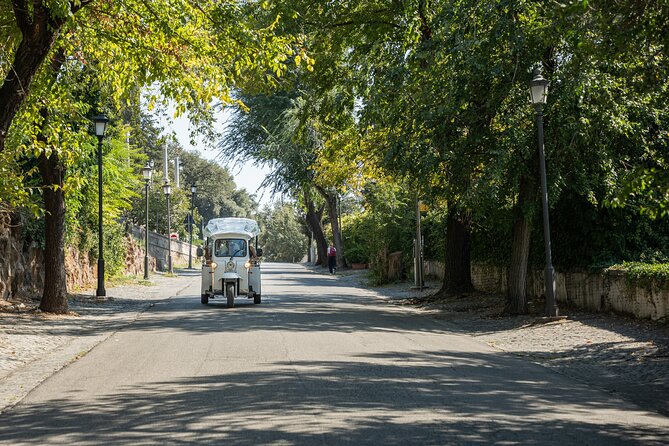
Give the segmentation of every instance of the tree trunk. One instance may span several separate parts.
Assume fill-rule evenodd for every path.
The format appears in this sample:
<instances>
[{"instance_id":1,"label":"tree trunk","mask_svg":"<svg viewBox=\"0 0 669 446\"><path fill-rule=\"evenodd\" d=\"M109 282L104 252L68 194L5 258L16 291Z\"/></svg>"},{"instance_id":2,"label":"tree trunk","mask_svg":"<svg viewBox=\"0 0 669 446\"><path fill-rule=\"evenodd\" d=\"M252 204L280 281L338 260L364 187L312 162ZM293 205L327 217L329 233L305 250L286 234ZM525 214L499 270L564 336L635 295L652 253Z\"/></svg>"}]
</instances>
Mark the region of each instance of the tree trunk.
<instances>
[{"instance_id":1,"label":"tree trunk","mask_svg":"<svg viewBox=\"0 0 669 446\"><path fill-rule=\"evenodd\" d=\"M536 195L536 185L532 178L525 175L521 175L519 187L519 194L515 209L516 217L514 221L511 260L509 269L507 303L506 302L505 314L528 314L526 288L527 290L527 269L531 236L531 223L532 217L530 209L534 203Z\"/></svg>"},{"instance_id":2,"label":"tree trunk","mask_svg":"<svg viewBox=\"0 0 669 446\"><path fill-rule=\"evenodd\" d=\"M474 289L471 283L471 236L470 232L471 224L471 218L468 212L458 211L454 206L448 211L447 224L444 281L440 293L449 294L470 292Z\"/></svg>"},{"instance_id":3,"label":"tree trunk","mask_svg":"<svg viewBox=\"0 0 669 446\"><path fill-rule=\"evenodd\" d=\"M509 271L508 284L508 292L505 313L515 315L528 313L526 289L527 287L527 267L529 251L531 226L529 217L522 216L517 218L514 223L513 234L513 242L511 260Z\"/></svg>"},{"instance_id":4,"label":"tree trunk","mask_svg":"<svg viewBox=\"0 0 669 446\"><path fill-rule=\"evenodd\" d=\"M55 149L48 158L43 152L38 159L38 166L42 180L45 217L45 237L44 266L45 274L43 295L40 305L40 309L45 312L58 313L64 313L68 312L66 273L65 266L65 215L66 211L65 198L63 187L65 174L65 169ZM60 50L52 56L50 67L52 75L51 83L57 82L57 75L65 61L65 54ZM48 125L49 111L43 107L40 111L43 126ZM43 144L47 143L42 132L37 137Z\"/></svg>"},{"instance_id":5,"label":"tree trunk","mask_svg":"<svg viewBox=\"0 0 669 446\"><path fill-rule=\"evenodd\" d=\"M48 159L43 153L39 159L39 168L42 178L45 213L44 287L42 299L39 307L43 312L60 313L68 312L65 263L65 198L63 188L63 169L55 150Z\"/></svg>"},{"instance_id":6,"label":"tree trunk","mask_svg":"<svg viewBox=\"0 0 669 446\"><path fill-rule=\"evenodd\" d=\"M313 234L310 229L309 231L308 240L308 244L307 261L308 263L312 263L313 262L312 255L312 249L311 249L313 242Z\"/></svg>"},{"instance_id":7,"label":"tree trunk","mask_svg":"<svg viewBox=\"0 0 669 446\"><path fill-rule=\"evenodd\" d=\"M327 242L322 225L322 215L323 209L317 210L309 191L304 192L305 203L307 207L306 222L312 233L317 245L317 257L315 265L327 266Z\"/></svg>"},{"instance_id":8,"label":"tree trunk","mask_svg":"<svg viewBox=\"0 0 669 446\"><path fill-rule=\"evenodd\" d=\"M536 203L538 195L537 185L539 173L538 162L538 153L534 151L527 165L527 171L520 174L518 199L514 209L515 216L513 232L511 260L509 269L507 303L505 309L506 314L527 314L527 273L531 236L533 214L536 209Z\"/></svg>"},{"instance_id":9,"label":"tree trunk","mask_svg":"<svg viewBox=\"0 0 669 446\"><path fill-rule=\"evenodd\" d=\"M343 241L341 237L337 208L337 197L336 193L331 193L320 187L316 187L326 201L328 216L331 223L331 230L332 228L334 246L337 252L337 268L343 268L347 266L343 253L344 248Z\"/></svg>"}]
</instances>

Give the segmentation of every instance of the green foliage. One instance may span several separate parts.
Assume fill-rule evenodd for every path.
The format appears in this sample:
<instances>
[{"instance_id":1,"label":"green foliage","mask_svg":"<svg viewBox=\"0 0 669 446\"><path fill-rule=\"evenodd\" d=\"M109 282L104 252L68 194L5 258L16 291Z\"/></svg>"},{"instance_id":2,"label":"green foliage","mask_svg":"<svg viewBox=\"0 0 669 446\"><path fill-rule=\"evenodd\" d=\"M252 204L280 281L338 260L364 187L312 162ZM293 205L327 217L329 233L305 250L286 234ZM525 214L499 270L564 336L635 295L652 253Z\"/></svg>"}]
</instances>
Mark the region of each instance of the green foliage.
<instances>
[{"instance_id":1,"label":"green foliage","mask_svg":"<svg viewBox=\"0 0 669 446\"><path fill-rule=\"evenodd\" d=\"M276 202L271 209L268 205L259 213L258 218L261 229L259 240L260 246L263 250L263 258L268 261L285 262L299 262L306 255L307 247L307 239L305 235L305 230L302 224L296 208L293 204Z\"/></svg>"},{"instance_id":2,"label":"green foliage","mask_svg":"<svg viewBox=\"0 0 669 446\"><path fill-rule=\"evenodd\" d=\"M315 150L320 140L314 132L307 132L302 130L300 107L303 101L295 91L281 91L272 93L242 96L242 100L248 106L248 110L237 110L229 128L229 133L221 142L219 146L223 159L231 162L244 161L270 166L273 171L265 180L263 185L272 186L273 192L286 193L295 192L304 187L310 187L314 179L314 173L311 166L315 159Z\"/></svg>"},{"instance_id":3,"label":"green foliage","mask_svg":"<svg viewBox=\"0 0 669 446\"><path fill-rule=\"evenodd\" d=\"M135 95L139 88L150 86L153 90L148 99L150 107L167 99L175 100L178 115L187 112L195 123L210 123L212 117L210 104L215 100L228 104L232 103L231 88L243 86L274 85L279 77L287 70L296 40L293 35L283 35L275 32L278 16L267 13L260 3L174 1L168 0L130 1L106 2L85 10L72 25L72 36L68 43L88 60L100 65L99 73L104 84L109 86L109 96L119 104Z\"/></svg>"},{"instance_id":4,"label":"green foliage","mask_svg":"<svg viewBox=\"0 0 669 446\"><path fill-rule=\"evenodd\" d=\"M491 212L486 219L483 219L476 222L472 232L472 247L471 257L473 261L500 265L509 264L511 253L512 236L513 226L512 213L507 209L502 208L495 212ZM543 247L543 235L539 232L538 237L533 237L532 241Z\"/></svg>"},{"instance_id":5,"label":"green foliage","mask_svg":"<svg viewBox=\"0 0 669 446\"><path fill-rule=\"evenodd\" d=\"M666 256L667 236L666 223L639 216L638 211L657 219L667 211L667 94L666 33L661 31L668 6L663 2L640 6L631 2L579 2L445 1L378 4L373 1L353 0L330 9L325 2L304 2L297 0L272 6L290 18L290 11L299 11L299 20L288 19L283 29L298 27L308 35L307 46L316 60L313 73L296 73L285 93L268 101L253 101L251 114L263 116L262 125L246 127L260 153L273 146L266 142L279 133L277 122L290 122L288 136L277 148L292 146L281 155L283 174L297 166L297 175L309 182L329 181L326 185L345 188L352 178L364 183L367 176L407 178L411 185L420 185L424 201L433 203L423 222L426 258L443 259L444 233L443 215L446 204L468 208L473 216L473 259L508 264L515 213L520 211L532 220L531 265L544 265L540 202L528 203L516 210L520 177L537 177L534 110L527 103L527 86L533 66L540 65L552 84L544 118L554 263L561 268L588 267L614 264L623 260ZM345 255L351 260L374 259L395 240L391 233L408 232L402 239L411 240L408 220L392 215L384 205L367 205L364 213L344 218ZM625 210L603 208L602 203L629 207ZM409 201L403 201L406 214L411 214ZM351 114L350 98L358 98ZM377 245L368 238L380 237Z\"/></svg>"},{"instance_id":6,"label":"green foliage","mask_svg":"<svg viewBox=\"0 0 669 446\"><path fill-rule=\"evenodd\" d=\"M122 239L124 228L119 222L122 214L130 209L139 181L136 172L144 157L136 148L125 144L123 132L114 127L110 127L103 148L103 212L104 250L106 266L111 273L119 273L125 261L125 246ZM66 193L66 243L90 254L91 258L97 258L98 196L97 144L91 142L84 145L86 151L81 160L69 169Z\"/></svg>"},{"instance_id":7,"label":"green foliage","mask_svg":"<svg viewBox=\"0 0 669 446\"><path fill-rule=\"evenodd\" d=\"M105 262L105 272L110 276L117 276L122 274L125 266L126 256L126 245L124 241L125 233L125 229L123 225L117 222L111 222L103 226L103 231L104 235L103 242L103 251ZM90 258L97 258L97 250L94 255Z\"/></svg>"},{"instance_id":8,"label":"green foliage","mask_svg":"<svg viewBox=\"0 0 669 446\"><path fill-rule=\"evenodd\" d=\"M45 243L45 236L44 219L36 217L35 215L30 213L24 208L17 213L20 215L20 223L22 230L22 238L25 242L26 245L29 245L34 242L40 249L44 249Z\"/></svg>"},{"instance_id":9,"label":"green foliage","mask_svg":"<svg viewBox=\"0 0 669 446\"><path fill-rule=\"evenodd\" d=\"M22 208L35 216L39 213L34 196L38 190L33 185L29 183L29 178L36 172L36 167L23 168L21 160L16 152L5 151L0 153L0 212L9 212L14 209Z\"/></svg>"},{"instance_id":10,"label":"green foliage","mask_svg":"<svg viewBox=\"0 0 669 446\"><path fill-rule=\"evenodd\" d=\"M348 261L352 262L369 263L371 280L376 284L388 283L387 270L388 255L399 250L406 254L411 252L412 241L414 237L415 219L412 210L412 199L406 189L399 184L383 183L371 183L366 186L363 197L364 211L356 214L344 216L342 228L345 249L344 253Z\"/></svg>"},{"instance_id":11,"label":"green foliage","mask_svg":"<svg viewBox=\"0 0 669 446\"><path fill-rule=\"evenodd\" d=\"M663 159L665 154L649 156L649 162L656 165L652 167L639 166L625 175L619 188L612 191L608 203L613 207L631 206L639 209L640 213L644 214L654 219L669 216L669 209L667 205L669 201L669 170L666 164L667 159ZM664 145L669 147L669 139Z\"/></svg>"},{"instance_id":12,"label":"green foliage","mask_svg":"<svg viewBox=\"0 0 669 446\"><path fill-rule=\"evenodd\" d=\"M74 14L81 2L59 1L31 3L35 11L42 7L50 18L67 18L52 48L31 84L25 86L25 100L8 133L7 144L0 148L0 212L8 212L22 206L39 217L41 202L36 160L44 157L52 159L57 173L55 183L44 187L64 188L67 204L67 242L89 250L97 226L95 145L88 132L92 114L105 110L115 123L105 141L103 178L105 241L110 272L116 271L124 258L118 221L140 189L137 172L145 159L136 149L125 145L121 117L111 110L130 109L139 103L142 89L149 88L149 108L160 102L174 101L178 114L188 113L197 126L212 123L212 102L232 104L231 88L245 85L272 85L293 61L287 57L293 53L292 45L300 39L275 33L278 16L267 13L267 8L255 3L171 1L156 0L148 1L95 2ZM0 8L0 40L4 41L0 55L0 74L7 75L14 60L20 60L25 54L17 54L21 37L16 24L30 20L22 14L33 12L19 0L13 8L4 3ZM219 173L210 168L212 180L202 195L211 194L211 215L229 212L242 216L253 211L255 204L248 194L231 189L223 201L214 176ZM185 192L174 191L174 226L183 230L181 223L190 204ZM228 187L233 183L226 170L219 182Z\"/></svg>"},{"instance_id":13,"label":"green foliage","mask_svg":"<svg viewBox=\"0 0 669 446\"><path fill-rule=\"evenodd\" d=\"M554 264L564 269L583 267L589 268L604 267L625 261L648 261L654 258L661 261L669 255L669 226L666 219L653 220L631 209L612 209L595 205L574 193L569 193L563 195L551 212L551 227L554 257ZM533 245L532 264L543 264L543 236L541 232L541 223L538 218L533 236Z\"/></svg>"},{"instance_id":14,"label":"green foliage","mask_svg":"<svg viewBox=\"0 0 669 446\"><path fill-rule=\"evenodd\" d=\"M368 243L368 230L370 229L371 223L366 214L362 213L347 215L342 216L342 230L345 249L344 250L344 255L347 261L351 263L370 263L372 257Z\"/></svg>"},{"instance_id":15,"label":"green foliage","mask_svg":"<svg viewBox=\"0 0 669 446\"><path fill-rule=\"evenodd\" d=\"M188 240L188 236L187 217L191 209L191 195L190 191L183 188L176 188L173 184L170 196L170 229L172 233L178 233L180 240ZM168 227L167 198L163 191L162 187L163 183L160 175L158 175L155 180L151 182L149 193L149 229L163 235L167 235ZM145 197L142 196L134 202L134 206L127 215L128 219L136 224L144 226L146 217L145 214ZM193 227L193 237L197 238L200 234L202 218L195 208L195 224Z\"/></svg>"},{"instance_id":16,"label":"green foliage","mask_svg":"<svg viewBox=\"0 0 669 446\"><path fill-rule=\"evenodd\" d=\"M606 271L624 271L627 279L629 283L643 287L662 286L669 282L669 263L653 263L631 262L622 262L624 263L612 266Z\"/></svg>"},{"instance_id":17,"label":"green foliage","mask_svg":"<svg viewBox=\"0 0 669 446\"><path fill-rule=\"evenodd\" d=\"M321 1L252 2L130 1L95 2L69 19L56 47L69 57L55 81L41 70L9 135L7 150L0 154L0 213L21 205L36 215L41 200L34 162L41 154L58 153L66 172L68 238L73 243L89 248L95 223L95 149L85 118L97 107L124 108L132 142L161 167L163 144L184 160L184 185L199 184L195 204L204 219L225 216L250 216L256 210L252 195L235 189L229 171L163 139L151 119L137 111L143 92L149 107L173 98L179 113L188 113L208 137L214 102L239 105L227 140L220 144L225 160L252 160L274 168L269 180L277 191L298 196L314 187L363 193L364 210L344 217L345 256L351 261L370 261L376 281L383 282L387 254L399 249L409 256L413 234L413 202L416 192L431 206L423 221L426 258L443 259L446 206L466 209L473 217L473 259L508 264L513 220L518 210L533 220L530 264L543 265L543 239L538 201L517 209L520 178L537 176L534 112L527 102L527 85L533 66L541 66L552 87L544 114L554 263L561 268L606 266L628 260L666 260L669 256L668 204L669 78L666 33L667 2L534 2L503 0L437 0L430 2L379 2L371 0ZM133 199L129 219L144 223L144 204L137 170L144 161L134 148L125 153L121 126L117 126L105 151L105 225L117 220ZM276 209L265 211L272 238L264 248L288 260L287 248L271 247L283 231L297 235L294 210ZM19 37L11 8L0 5L0 36L6 44L0 55L0 73L7 74ZM164 233L166 211L158 173L150 192L150 226ZM189 191L175 190L172 196L173 227L185 237L184 218L190 207ZM49 2L60 16L67 12L68 1ZM275 217L287 226L273 227ZM285 246L299 245L295 236Z\"/></svg>"},{"instance_id":18,"label":"green foliage","mask_svg":"<svg viewBox=\"0 0 669 446\"><path fill-rule=\"evenodd\" d=\"M172 180L172 194L170 198L170 204L172 216L172 231L179 233L183 240L187 235L187 226L184 222L193 205L195 216L195 223L193 231L193 238L199 237L201 223L206 224L210 219L225 217L251 217L257 212L257 205L253 196L244 190L237 190L233 178L228 169L214 161L205 159L197 153L184 150L177 142L160 136L162 129L158 127L153 116L139 111L133 120L140 125L141 131L133 131L132 134L137 136L137 146L142 148L148 159L154 161L154 169L149 194L149 228L160 233L167 233L167 213L166 200L162 189L163 181L163 146L167 144L169 160L173 160L178 154L182 166L180 182L182 187L178 190ZM132 204L132 208L127 217L136 224L145 226L145 201L144 182L137 183L136 196ZM197 185L197 192L193 198L190 189L191 184ZM173 178L173 163L169 163L169 176Z\"/></svg>"},{"instance_id":19,"label":"green foliage","mask_svg":"<svg viewBox=\"0 0 669 446\"><path fill-rule=\"evenodd\" d=\"M424 242L423 249L423 255L426 260L431 260L444 261L444 253L446 230L446 215L444 211L438 207L435 209L431 209L426 212L422 212L421 227Z\"/></svg>"},{"instance_id":20,"label":"green foliage","mask_svg":"<svg viewBox=\"0 0 669 446\"><path fill-rule=\"evenodd\" d=\"M552 83L545 115L546 144L554 260L562 268L608 264L656 253L665 257L666 223L637 216L637 210L654 218L666 212L667 94L666 38L660 30L669 6L662 2L642 7L629 2L604 2L596 5L574 2L564 4L498 1L433 1L428 8L416 3L393 4L377 13L370 2L346 2L349 7L330 12L327 21L352 24L332 28L324 21L314 33L317 77L319 50L325 52L328 61L338 60L327 80L342 86L354 82L359 101L361 149L367 160L377 160L384 171L420 184L427 201L455 204L470 209L474 218L473 253L476 260L509 263L512 228L520 175L537 176L533 158L537 144L532 108L527 103L527 85L532 67L538 63ZM522 211L533 219L531 264L543 265L543 239L538 201ZM442 230L432 231L426 223L426 253L435 258L432 247L441 245ZM616 212L600 206L606 199L611 204L632 206L628 211ZM638 32L632 37L621 31L622 24Z\"/></svg>"},{"instance_id":21,"label":"green foliage","mask_svg":"<svg viewBox=\"0 0 669 446\"><path fill-rule=\"evenodd\" d=\"M654 220L629 208L612 208L596 205L572 191L566 191L550 210L551 241L554 266L562 270L577 269L600 269L627 261L634 261L658 263L669 260L669 226L666 218ZM483 221L476 225L473 236L472 247L472 257L473 261L501 264L508 264L511 250L512 226L511 214L502 210L492 218ZM541 215L535 215L533 220L529 264L533 268L543 268L545 261L544 241Z\"/></svg>"}]
</instances>

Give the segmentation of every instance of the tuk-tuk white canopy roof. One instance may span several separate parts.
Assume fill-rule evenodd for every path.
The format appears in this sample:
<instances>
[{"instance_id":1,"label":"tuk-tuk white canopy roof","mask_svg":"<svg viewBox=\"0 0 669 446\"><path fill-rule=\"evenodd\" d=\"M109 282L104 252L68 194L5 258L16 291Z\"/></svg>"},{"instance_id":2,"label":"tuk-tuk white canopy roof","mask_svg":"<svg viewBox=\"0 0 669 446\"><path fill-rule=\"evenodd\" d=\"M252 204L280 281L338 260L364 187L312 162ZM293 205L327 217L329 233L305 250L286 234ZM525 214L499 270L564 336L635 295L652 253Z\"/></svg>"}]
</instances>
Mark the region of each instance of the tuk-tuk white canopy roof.
<instances>
[{"instance_id":1,"label":"tuk-tuk white canopy roof","mask_svg":"<svg viewBox=\"0 0 669 446\"><path fill-rule=\"evenodd\" d=\"M254 237L260 234L260 229L256 221L250 219L229 217L231 218L219 218L210 220L205 228L204 233L206 237L228 233L244 235L247 235L249 239Z\"/></svg>"}]
</instances>

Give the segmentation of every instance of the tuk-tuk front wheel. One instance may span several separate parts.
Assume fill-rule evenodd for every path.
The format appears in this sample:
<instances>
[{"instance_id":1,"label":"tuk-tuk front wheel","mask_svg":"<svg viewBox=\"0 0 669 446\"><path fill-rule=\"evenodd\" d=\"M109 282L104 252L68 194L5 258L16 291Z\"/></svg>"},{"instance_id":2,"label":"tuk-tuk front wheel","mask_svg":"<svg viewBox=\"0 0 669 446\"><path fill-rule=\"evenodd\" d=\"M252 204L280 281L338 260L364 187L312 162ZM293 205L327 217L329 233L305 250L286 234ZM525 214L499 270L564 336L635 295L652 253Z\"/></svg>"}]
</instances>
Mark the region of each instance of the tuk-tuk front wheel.
<instances>
[{"instance_id":1,"label":"tuk-tuk front wheel","mask_svg":"<svg viewBox=\"0 0 669 446\"><path fill-rule=\"evenodd\" d=\"M226 284L226 288L225 286L226 291L227 305L228 308L232 308L234 307L235 297L235 287L234 283L233 283Z\"/></svg>"},{"instance_id":2,"label":"tuk-tuk front wheel","mask_svg":"<svg viewBox=\"0 0 669 446\"><path fill-rule=\"evenodd\" d=\"M261 295L259 294L254 294L253 296L253 300L254 304L260 304L261 302Z\"/></svg>"},{"instance_id":3,"label":"tuk-tuk front wheel","mask_svg":"<svg viewBox=\"0 0 669 446\"><path fill-rule=\"evenodd\" d=\"M201 294L201 303L205 305L208 304L209 298L210 297L206 294Z\"/></svg>"}]
</instances>

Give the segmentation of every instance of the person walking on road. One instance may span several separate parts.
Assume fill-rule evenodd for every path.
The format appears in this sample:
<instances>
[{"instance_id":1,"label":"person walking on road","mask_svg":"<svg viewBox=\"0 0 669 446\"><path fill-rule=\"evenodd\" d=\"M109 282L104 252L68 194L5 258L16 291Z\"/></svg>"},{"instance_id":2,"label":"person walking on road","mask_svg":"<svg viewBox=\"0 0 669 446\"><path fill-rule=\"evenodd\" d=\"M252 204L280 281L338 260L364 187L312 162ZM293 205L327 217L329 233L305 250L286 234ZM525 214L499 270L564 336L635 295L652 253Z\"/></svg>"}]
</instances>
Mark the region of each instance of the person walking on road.
<instances>
[{"instance_id":1,"label":"person walking on road","mask_svg":"<svg viewBox=\"0 0 669 446\"><path fill-rule=\"evenodd\" d=\"M328 265L330 274L335 274L336 270L337 262L337 256L336 258L337 252L335 247L334 247L332 243L330 243L327 255L328 257Z\"/></svg>"}]
</instances>

